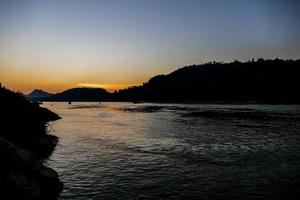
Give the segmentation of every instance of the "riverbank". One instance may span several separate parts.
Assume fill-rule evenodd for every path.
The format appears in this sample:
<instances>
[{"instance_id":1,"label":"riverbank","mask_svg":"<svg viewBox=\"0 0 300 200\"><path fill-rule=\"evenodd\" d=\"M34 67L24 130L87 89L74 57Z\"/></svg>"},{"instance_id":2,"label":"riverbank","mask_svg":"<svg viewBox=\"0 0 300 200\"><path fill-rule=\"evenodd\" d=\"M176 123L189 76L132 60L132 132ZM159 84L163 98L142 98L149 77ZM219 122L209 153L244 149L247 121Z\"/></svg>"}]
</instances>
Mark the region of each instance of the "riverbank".
<instances>
[{"instance_id":1,"label":"riverbank","mask_svg":"<svg viewBox=\"0 0 300 200\"><path fill-rule=\"evenodd\" d=\"M48 200L56 199L60 192L62 191L63 185L59 179L57 174L54 170L43 165L43 161L50 156L58 142L58 137L48 134L48 122L60 119L58 115L45 108L41 108L39 105L28 102L21 94L16 93L4 88L0 88L0 108L1 112L0 117L0 158L1 162L0 171L0 186L1 192L0 199L50 199Z\"/></svg>"}]
</instances>

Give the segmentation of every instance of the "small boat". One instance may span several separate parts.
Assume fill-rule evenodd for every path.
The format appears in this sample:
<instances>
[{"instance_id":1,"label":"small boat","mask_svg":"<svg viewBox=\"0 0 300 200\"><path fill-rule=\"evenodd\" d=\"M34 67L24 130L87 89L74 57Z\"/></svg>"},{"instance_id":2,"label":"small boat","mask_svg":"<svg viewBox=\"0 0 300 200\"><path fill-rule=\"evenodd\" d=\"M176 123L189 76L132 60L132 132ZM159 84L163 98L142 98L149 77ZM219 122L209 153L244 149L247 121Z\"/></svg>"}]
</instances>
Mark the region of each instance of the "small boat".
<instances>
[{"instance_id":1,"label":"small boat","mask_svg":"<svg viewBox=\"0 0 300 200\"><path fill-rule=\"evenodd\" d=\"M70 100L68 103L69 105L73 103L71 102Z\"/></svg>"}]
</instances>

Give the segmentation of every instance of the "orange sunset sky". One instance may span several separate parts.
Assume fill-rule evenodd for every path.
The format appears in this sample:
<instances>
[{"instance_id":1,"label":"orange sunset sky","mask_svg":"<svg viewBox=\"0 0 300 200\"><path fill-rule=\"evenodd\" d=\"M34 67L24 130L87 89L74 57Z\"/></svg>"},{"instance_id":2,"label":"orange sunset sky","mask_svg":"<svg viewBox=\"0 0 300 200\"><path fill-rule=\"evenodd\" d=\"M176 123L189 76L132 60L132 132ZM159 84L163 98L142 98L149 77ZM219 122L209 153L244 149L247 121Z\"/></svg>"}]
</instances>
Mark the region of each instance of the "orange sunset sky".
<instances>
[{"instance_id":1,"label":"orange sunset sky","mask_svg":"<svg viewBox=\"0 0 300 200\"><path fill-rule=\"evenodd\" d=\"M155 75L169 73L178 68L186 65L203 63L215 60L225 62L236 60L246 61L253 58L271 58L298 59L300 55L300 27L299 2L290 0L283 1L275 0L234 1L231 5L224 1L208 1L196 0L184 1L170 0L158 1L154 0L102 1L89 0L81 1L56 0L50 1L42 0L6 1L0 1L0 82L6 87L27 93L35 89L42 89L53 93L76 87L102 87L110 91L116 90L134 85L139 85Z\"/></svg>"}]
</instances>

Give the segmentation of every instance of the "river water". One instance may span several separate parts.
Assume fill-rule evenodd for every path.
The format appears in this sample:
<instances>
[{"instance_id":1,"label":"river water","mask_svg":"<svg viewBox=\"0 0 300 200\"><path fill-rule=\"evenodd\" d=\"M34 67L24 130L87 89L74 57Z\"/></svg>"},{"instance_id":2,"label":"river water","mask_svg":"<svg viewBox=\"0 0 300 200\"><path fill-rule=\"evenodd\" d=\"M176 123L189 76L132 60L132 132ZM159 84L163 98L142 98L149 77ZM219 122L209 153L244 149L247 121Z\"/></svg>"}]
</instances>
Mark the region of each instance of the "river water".
<instances>
[{"instance_id":1,"label":"river water","mask_svg":"<svg viewBox=\"0 0 300 200\"><path fill-rule=\"evenodd\" d=\"M300 105L233 105L211 104L165 104L99 103L49 103L42 104L49 109L59 114L63 119L50 123L51 133L60 138L58 146L46 164L58 172L65 187L59 199L111 199L115 200L122 199L126 200L137 199L273 199L294 198L299 189L300 171Z\"/></svg>"}]
</instances>

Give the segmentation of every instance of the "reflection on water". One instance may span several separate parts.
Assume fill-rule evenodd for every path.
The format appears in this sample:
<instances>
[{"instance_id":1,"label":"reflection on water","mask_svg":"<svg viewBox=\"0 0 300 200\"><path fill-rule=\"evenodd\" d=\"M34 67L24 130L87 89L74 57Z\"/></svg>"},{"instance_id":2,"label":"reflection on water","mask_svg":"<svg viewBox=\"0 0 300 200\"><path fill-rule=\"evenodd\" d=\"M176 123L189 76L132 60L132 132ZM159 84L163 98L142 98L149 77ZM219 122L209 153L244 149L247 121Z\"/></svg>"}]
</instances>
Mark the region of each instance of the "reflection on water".
<instances>
[{"instance_id":1,"label":"reflection on water","mask_svg":"<svg viewBox=\"0 0 300 200\"><path fill-rule=\"evenodd\" d=\"M44 103L46 107L61 115L64 119L51 123L53 133L60 137L60 142L47 164L58 171L65 187L60 199L233 199L275 199L292 198L298 189L300 170L300 107L293 105L289 106L267 105L197 105L171 104L91 103L75 103L71 105L64 103Z\"/></svg>"}]
</instances>

